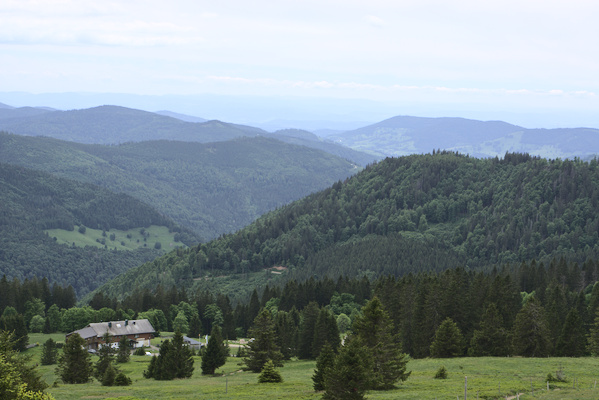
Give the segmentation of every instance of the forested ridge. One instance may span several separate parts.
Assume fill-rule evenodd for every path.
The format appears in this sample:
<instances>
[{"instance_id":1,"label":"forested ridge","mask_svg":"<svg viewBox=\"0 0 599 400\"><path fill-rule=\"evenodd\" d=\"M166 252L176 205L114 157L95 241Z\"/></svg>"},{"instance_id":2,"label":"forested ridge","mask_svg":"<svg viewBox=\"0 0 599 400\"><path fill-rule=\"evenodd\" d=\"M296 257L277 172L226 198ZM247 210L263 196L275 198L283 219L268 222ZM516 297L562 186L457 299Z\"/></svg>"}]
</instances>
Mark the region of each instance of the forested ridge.
<instances>
[{"instance_id":1,"label":"forested ridge","mask_svg":"<svg viewBox=\"0 0 599 400\"><path fill-rule=\"evenodd\" d=\"M172 253L120 276L101 289L120 298L132 284L143 289L176 284L191 289L196 278L229 274L243 274L276 266L289 267L287 277L303 280L311 276L355 276L404 275L410 272L439 271L460 266L472 269L488 269L493 266L536 259L542 261L558 257L581 262L597 253L599 218L595 211L599 197L599 168L596 160L587 163L576 160L546 160L523 154L506 154L504 158L478 159L449 152L436 152L432 154L390 158L370 166L358 174L329 188L267 214L240 231L177 253Z\"/></svg>"},{"instance_id":2,"label":"forested ridge","mask_svg":"<svg viewBox=\"0 0 599 400\"><path fill-rule=\"evenodd\" d=\"M72 285L81 296L117 274L159 256L163 251L146 248L128 251L116 251L106 248L61 245L43 232L48 229L60 229L72 231L77 227L85 227L109 232L113 229L126 230L136 228L146 228L152 225L163 226L179 234L180 245L197 243L198 239L194 233L177 225L171 220L147 205L125 194L116 194L100 187L71 180L55 177L49 174L17 166L0 163L0 242L0 273L12 278L46 277L53 283Z\"/></svg>"},{"instance_id":3,"label":"forested ridge","mask_svg":"<svg viewBox=\"0 0 599 400\"><path fill-rule=\"evenodd\" d=\"M264 213L326 187L339 179L343 179L360 170L355 164L320 151L265 138L247 138L206 144L169 141L158 141L124 144L116 146L90 145L66 142L48 138L22 136L0 133L0 161L45 171L58 176L98 185L119 193L126 193L152 206L181 225L192 229L205 239L213 238L225 232L232 232L250 223Z\"/></svg>"}]
</instances>

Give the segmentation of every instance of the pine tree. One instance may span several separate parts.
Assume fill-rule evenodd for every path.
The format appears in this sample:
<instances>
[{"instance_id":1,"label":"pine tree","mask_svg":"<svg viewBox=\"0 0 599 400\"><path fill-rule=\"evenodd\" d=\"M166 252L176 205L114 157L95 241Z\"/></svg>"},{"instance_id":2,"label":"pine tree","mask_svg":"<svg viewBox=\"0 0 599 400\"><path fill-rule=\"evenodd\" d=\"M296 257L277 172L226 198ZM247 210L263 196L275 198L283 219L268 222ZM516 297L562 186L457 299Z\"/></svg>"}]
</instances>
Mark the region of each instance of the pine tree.
<instances>
[{"instance_id":1,"label":"pine tree","mask_svg":"<svg viewBox=\"0 0 599 400\"><path fill-rule=\"evenodd\" d=\"M172 341L172 348L171 352L172 358L172 365L175 366L175 371L174 378L189 378L192 376L194 369L194 365L193 354L191 350L184 342L182 332L176 331Z\"/></svg>"},{"instance_id":2,"label":"pine tree","mask_svg":"<svg viewBox=\"0 0 599 400\"><path fill-rule=\"evenodd\" d=\"M118 349L116 357L116 361L119 363L125 363L129 362L130 358L130 353L129 340L127 336L123 335L121 339L119 340Z\"/></svg>"},{"instance_id":3,"label":"pine tree","mask_svg":"<svg viewBox=\"0 0 599 400\"><path fill-rule=\"evenodd\" d=\"M113 364L108 364L101 379L100 379L102 386L113 386L115 381L115 378L117 373L112 365Z\"/></svg>"},{"instance_id":4,"label":"pine tree","mask_svg":"<svg viewBox=\"0 0 599 400\"><path fill-rule=\"evenodd\" d=\"M247 356L243 361L249 369L254 372L260 372L267 361L271 360L275 367L281 367L283 356L278 347L276 335L270 311L264 309L255 319L253 325L248 331L248 334L253 340L246 345L247 351Z\"/></svg>"},{"instance_id":5,"label":"pine tree","mask_svg":"<svg viewBox=\"0 0 599 400\"><path fill-rule=\"evenodd\" d=\"M57 360L58 354L55 341L50 337L44 344L42 350L41 361L40 359L41 365L49 365L56 364Z\"/></svg>"},{"instance_id":6,"label":"pine tree","mask_svg":"<svg viewBox=\"0 0 599 400\"><path fill-rule=\"evenodd\" d=\"M229 351L228 347L223 340L220 327L217 325L213 325L212 331L205 351L202 357L201 369L203 375L214 374L216 369L217 369L224 365Z\"/></svg>"},{"instance_id":7,"label":"pine tree","mask_svg":"<svg viewBox=\"0 0 599 400\"><path fill-rule=\"evenodd\" d=\"M585 335L582 320L577 310L573 307L568 313L556 346L556 353L558 356L573 357L580 357L585 355Z\"/></svg>"},{"instance_id":8,"label":"pine tree","mask_svg":"<svg viewBox=\"0 0 599 400\"><path fill-rule=\"evenodd\" d=\"M470 342L470 347L467 352L471 356L506 356L509 352L509 335L503 326L503 320L494 302L490 303L487 307L481 319L480 325L480 329L474 331L473 337Z\"/></svg>"},{"instance_id":9,"label":"pine tree","mask_svg":"<svg viewBox=\"0 0 599 400\"><path fill-rule=\"evenodd\" d=\"M320 391L325 389L325 381L328 371L334 366L335 360L335 354L331 345L327 342L322 348L321 352L316 361L316 368L312 377L314 390L316 391Z\"/></svg>"},{"instance_id":10,"label":"pine tree","mask_svg":"<svg viewBox=\"0 0 599 400\"><path fill-rule=\"evenodd\" d=\"M153 356L147 369L143 373L144 378L152 378L158 380L171 380L177 378L190 378L194 370L193 361L193 357L190 349L184 344L181 332L177 331L172 340L166 340L161 344L159 356Z\"/></svg>"},{"instance_id":11,"label":"pine tree","mask_svg":"<svg viewBox=\"0 0 599 400\"><path fill-rule=\"evenodd\" d=\"M90 380L93 372L93 367L91 357L84 347L86 343L84 339L79 334L75 333L68 337L63 348L63 352L58 361L58 365L56 369L56 374L66 383L85 383Z\"/></svg>"},{"instance_id":12,"label":"pine tree","mask_svg":"<svg viewBox=\"0 0 599 400\"><path fill-rule=\"evenodd\" d=\"M356 318L353 328L356 335L366 347L368 352L372 355L373 365L372 388L377 389L387 389L392 388L397 381L405 381L409 376L411 372L405 372L409 358L407 355L401 352L401 343L400 338L393 334L393 324L388 314L379 299L376 296L362 308L362 315Z\"/></svg>"},{"instance_id":13,"label":"pine tree","mask_svg":"<svg viewBox=\"0 0 599 400\"><path fill-rule=\"evenodd\" d=\"M340 345L340 339L338 327L334 315L327 309L323 307L320 311L314 328L314 332L312 344L312 354L313 358L317 358L321 350L325 343L329 343L335 352Z\"/></svg>"},{"instance_id":14,"label":"pine tree","mask_svg":"<svg viewBox=\"0 0 599 400\"><path fill-rule=\"evenodd\" d=\"M94 376L98 381L102 381L106 370L114 362L116 350L111 346L113 337L107 332L103 336L104 344L98 349L97 354L99 358L94 367Z\"/></svg>"},{"instance_id":15,"label":"pine tree","mask_svg":"<svg viewBox=\"0 0 599 400\"><path fill-rule=\"evenodd\" d=\"M373 363L373 358L367 346L357 337L349 337L341 348L333 366L327 373L325 379L325 392L322 399L329 400L359 400L364 399L364 394L369 388L373 387L372 377Z\"/></svg>"},{"instance_id":16,"label":"pine tree","mask_svg":"<svg viewBox=\"0 0 599 400\"><path fill-rule=\"evenodd\" d=\"M587 343L588 341L587 349L590 354L595 357L599 357L599 308L596 308L594 313L595 317L594 321L590 329L590 331L587 337ZM599 284L594 286L599 287Z\"/></svg>"},{"instance_id":17,"label":"pine tree","mask_svg":"<svg viewBox=\"0 0 599 400\"><path fill-rule=\"evenodd\" d=\"M312 347L314 336L314 332L319 313L319 308L317 302L310 302L302 311L302 319L299 327L298 340L298 357L301 359L309 359L313 357L313 352Z\"/></svg>"},{"instance_id":18,"label":"pine tree","mask_svg":"<svg viewBox=\"0 0 599 400\"><path fill-rule=\"evenodd\" d=\"M279 383L283 381L282 377L279 372L275 367L272 360L268 360L264 365L262 369L258 379L259 383Z\"/></svg>"},{"instance_id":19,"label":"pine tree","mask_svg":"<svg viewBox=\"0 0 599 400\"><path fill-rule=\"evenodd\" d=\"M537 300L533 297L525 304L517 315L512 330L512 347L514 354L527 357L547 357L550 353L550 349L549 330L547 329L544 310Z\"/></svg>"},{"instance_id":20,"label":"pine tree","mask_svg":"<svg viewBox=\"0 0 599 400\"><path fill-rule=\"evenodd\" d=\"M201 330L201 322L197 314L193 314L193 315L190 321L189 326L188 336L192 338L197 338L200 336Z\"/></svg>"},{"instance_id":21,"label":"pine tree","mask_svg":"<svg viewBox=\"0 0 599 400\"><path fill-rule=\"evenodd\" d=\"M450 318L446 318L441 324L435 333L430 349L431 357L440 358L457 357L463 355L464 344L464 340L461 332L456 323Z\"/></svg>"}]
</instances>

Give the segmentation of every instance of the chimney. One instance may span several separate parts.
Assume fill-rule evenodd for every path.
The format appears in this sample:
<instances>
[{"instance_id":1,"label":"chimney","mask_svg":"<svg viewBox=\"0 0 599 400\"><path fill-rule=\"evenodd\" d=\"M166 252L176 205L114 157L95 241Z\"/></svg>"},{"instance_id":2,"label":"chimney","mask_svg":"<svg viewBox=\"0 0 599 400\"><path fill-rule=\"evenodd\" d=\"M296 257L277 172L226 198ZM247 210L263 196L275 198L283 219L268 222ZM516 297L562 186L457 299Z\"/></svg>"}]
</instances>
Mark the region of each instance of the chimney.
<instances>
[{"instance_id":1,"label":"chimney","mask_svg":"<svg viewBox=\"0 0 599 400\"><path fill-rule=\"evenodd\" d=\"M108 322L108 327L111 328L112 326L112 322Z\"/></svg>"},{"instance_id":2,"label":"chimney","mask_svg":"<svg viewBox=\"0 0 599 400\"><path fill-rule=\"evenodd\" d=\"M126 318L125 322L125 326L128 326L128 321Z\"/></svg>"}]
</instances>

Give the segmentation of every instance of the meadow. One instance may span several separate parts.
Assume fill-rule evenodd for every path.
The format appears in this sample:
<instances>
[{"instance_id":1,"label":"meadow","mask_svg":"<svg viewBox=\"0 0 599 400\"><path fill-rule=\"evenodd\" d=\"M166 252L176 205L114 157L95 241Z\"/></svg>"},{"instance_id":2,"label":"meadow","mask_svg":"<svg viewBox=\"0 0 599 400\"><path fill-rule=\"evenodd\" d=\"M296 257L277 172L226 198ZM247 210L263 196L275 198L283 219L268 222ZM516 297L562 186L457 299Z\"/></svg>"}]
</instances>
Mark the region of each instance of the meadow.
<instances>
[{"instance_id":1,"label":"meadow","mask_svg":"<svg viewBox=\"0 0 599 400\"><path fill-rule=\"evenodd\" d=\"M464 385L467 376L468 388L468 399L506 399L520 393L520 399L590 399L599 397L599 387L595 388L599 375L599 358L579 358L524 358L513 357L499 358L485 357L480 358L426 359L410 360L408 367L412 372L408 380L398 385L396 389L388 391L372 391L367 393L368 399L464 399ZM93 399L147 400L159 399L178 400L197 398L216 399L320 399L322 394L313 391L311 377L315 367L315 361L295 360L288 362L280 370L285 382L278 384L258 384L257 374L243 371L240 358L230 357L224 367L217 370L218 376L201 376L201 357L194 357L195 371L191 379L168 381L157 381L143 378L142 374L149 364L150 356L132 356L130 362L118 367L134 381L129 387L105 387L95 380L87 384L69 385L60 382L54 372L55 366L40 366L39 370L43 377L51 386L47 391L58 400ZM565 374L565 382L552 382L548 392L546 378L550 372L554 377L559 369ZM42 344L50 335L31 334L29 342ZM441 366L445 367L448 373L448 379L433 379L434 375ZM32 362L39 361L41 346L26 351L33 356ZM63 341L65 337L60 334L52 334L54 340Z\"/></svg>"}]
</instances>

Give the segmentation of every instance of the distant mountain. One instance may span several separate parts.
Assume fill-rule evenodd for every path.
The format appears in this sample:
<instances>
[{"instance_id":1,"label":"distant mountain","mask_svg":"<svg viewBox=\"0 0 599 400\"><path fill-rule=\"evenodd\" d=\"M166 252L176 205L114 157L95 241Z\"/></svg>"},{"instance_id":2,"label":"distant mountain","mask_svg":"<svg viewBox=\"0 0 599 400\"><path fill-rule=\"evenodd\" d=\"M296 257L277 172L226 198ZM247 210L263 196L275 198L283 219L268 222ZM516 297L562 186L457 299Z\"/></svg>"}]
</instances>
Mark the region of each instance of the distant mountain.
<instances>
[{"instance_id":1,"label":"distant mountain","mask_svg":"<svg viewBox=\"0 0 599 400\"><path fill-rule=\"evenodd\" d=\"M287 267L285 276L301 280L317 277L397 276L428 271L438 271L459 266L469 269L486 269L529 261L546 262L552 259L583 262L599 254L599 216L595 211L599 205L599 166L596 160L589 162L538 159L524 154L508 154L502 159L478 159L446 152L389 158L371 166L349 179L263 216L242 230L176 254L172 253L120 276L100 289L104 292L120 298L136 289L154 288L158 285L194 288L210 277L232 276L242 277L249 272L257 273L276 266ZM581 277L581 289L595 281L597 277Z\"/></svg>"},{"instance_id":2,"label":"distant mountain","mask_svg":"<svg viewBox=\"0 0 599 400\"><path fill-rule=\"evenodd\" d=\"M436 149L456 151L478 157L490 157L501 156L507 152L523 152L549 158L570 158L579 157L583 158L599 153L599 130L590 128L550 129L528 129L499 121L479 121L460 118L427 118L403 116L397 116L378 123L351 131L331 134L326 138L343 145L381 157L428 153Z\"/></svg>"},{"instance_id":3,"label":"distant mountain","mask_svg":"<svg viewBox=\"0 0 599 400\"><path fill-rule=\"evenodd\" d=\"M237 230L250 223L264 213L326 187L359 171L359 166L346 160L315 149L285 143L264 137L240 138L232 141L208 143L190 143L171 141L158 141L122 144L118 146L86 145L46 138L0 133L0 161L45 171L60 176L105 187L115 192L128 194L149 204L181 225L189 227L206 239Z\"/></svg>"},{"instance_id":4,"label":"distant mountain","mask_svg":"<svg viewBox=\"0 0 599 400\"><path fill-rule=\"evenodd\" d=\"M170 117L178 119L183 121L197 123L201 123L206 122L209 120L203 118L187 115L174 112L165 110L161 110L163 111L157 111L154 113L161 115Z\"/></svg>"},{"instance_id":5,"label":"distant mountain","mask_svg":"<svg viewBox=\"0 0 599 400\"><path fill-rule=\"evenodd\" d=\"M0 109L0 130L27 136L45 136L73 142L91 144L115 144L156 140L171 140L204 143L229 140L240 137L265 136L321 150L350 160L362 166L371 162L376 158L331 142L325 145L314 135L305 131L294 130L278 135L254 127L217 121L207 121L200 118L187 116L167 111L155 113L115 106L102 106L89 109L62 111L28 107ZM290 132L301 132L300 138Z\"/></svg>"},{"instance_id":6,"label":"distant mountain","mask_svg":"<svg viewBox=\"0 0 599 400\"><path fill-rule=\"evenodd\" d=\"M47 277L51 283L72 285L80 295L92 290L105 281L128 269L155 258L169 249L168 242L161 250L143 247L144 242L129 244L131 236L125 237L125 231L147 229L151 226L164 227L164 231L179 232L178 236L189 245L198 241L194 234L177 226L174 222L147 205L125 194L115 194L101 187L56 177L46 173L17 166L0 163L0 245L0 276L5 275L9 278L29 279ZM54 235L71 238L66 244L59 244ZM99 231L94 235L105 243L93 243L94 230ZM76 231L80 226L86 226L86 230ZM99 233L103 231L107 233L105 239ZM51 237L43 232L53 232Z\"/></svg>"}]
</instances>

